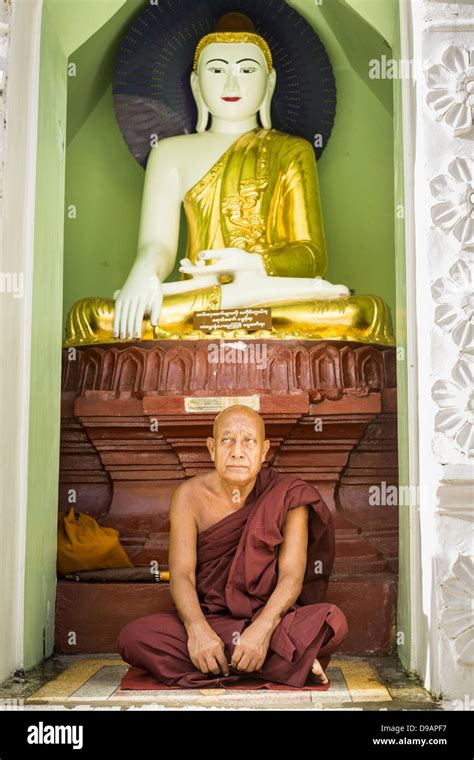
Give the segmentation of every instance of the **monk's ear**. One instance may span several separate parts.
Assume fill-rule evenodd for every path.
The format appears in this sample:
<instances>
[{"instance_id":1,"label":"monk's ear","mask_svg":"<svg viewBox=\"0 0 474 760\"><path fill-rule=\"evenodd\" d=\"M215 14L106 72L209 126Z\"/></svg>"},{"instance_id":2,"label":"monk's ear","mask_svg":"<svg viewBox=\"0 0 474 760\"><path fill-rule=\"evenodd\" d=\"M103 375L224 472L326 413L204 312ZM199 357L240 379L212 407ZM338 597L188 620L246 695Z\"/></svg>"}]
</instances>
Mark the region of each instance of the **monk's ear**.
<instances>
[{"instance_id":1,"label":"monk's ear","mask_svg":"<svg viewBox=\"0 0 474 760\"><path fill-rule=\"evenodd\" d=\"M262 463L265 459L267 454L270 447L270 440L266 439L263 444L262 457Z\"/></svg>"},{"instance_id":2,"label":"monk's ear","mask_svg":"<svg viewBox=\"0 0 474 760\"><path fill-rule=\"evenodd\" d=\"M211 457L212 461L215 461L215 442L213 438L212 437L208 437L206 441L206 443L209 453Z\"/></svg>"}]
</instances>

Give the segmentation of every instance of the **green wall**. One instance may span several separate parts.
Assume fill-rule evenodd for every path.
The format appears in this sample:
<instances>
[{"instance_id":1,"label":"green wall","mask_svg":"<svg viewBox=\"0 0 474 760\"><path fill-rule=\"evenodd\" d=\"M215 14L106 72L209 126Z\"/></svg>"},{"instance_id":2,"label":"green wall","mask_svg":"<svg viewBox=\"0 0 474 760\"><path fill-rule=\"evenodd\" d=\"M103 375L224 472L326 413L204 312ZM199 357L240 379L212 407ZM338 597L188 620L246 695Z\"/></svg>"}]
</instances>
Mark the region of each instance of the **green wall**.
<instances>
[{"instance_id":1,"label":"green wall","mask_svg":"<svg viewBox=\"0 0 474 760\"><path fill-rule=\"evenodd\" d=\"M328 280L345 283L359 293L375 293L385 298L395 315L393 116L393 86L391 81L374 82L368 78L369 60L391 52L384 37L350 8L337 0L318 6L307 0L294 0L290 4L302 13L318 32L327 48L335 70L338 92L338 112L331 140L319 164L323 208L329 255ZM68 120L66 164L64 290L64 316L76 300L88 296L110 296L123 285L136 254L144 171L131 156L118 128L112 103L111 80L117 47L132 18L144 4L143 0L129 0L110 21L70 56L69 62L76 66L76 75L68 78ZM391 29L391 3L377 0L386 13L378 12L375 20ZM184 252L185 234L179 248Z\"/></svg>"},{"instance_id":2,"label":"green wall","mask_svg":"<svg viewBox=\"0 0 474 760\"><path fill-rule=\"evenodd\" d=\"M56 542L58 498L62 316L66 118L67 112L67 61L70 45L77 46L107 17L104 6L109 14L122 4L122 0L107 0L103 3L65 0L44 0L41 35L35 224L32 308L27 504L24 606L24 668L31 668L52 652L54 639L54 617L56 586Z\"/></svg>"},{"instance_id":3,"label":"green wall","mask_svg":"<svg viewBox=\"0 0 474 760\"><path fill-rule=\"evenodd\" d=\"M368 78L369 60L391 54L389 43L374 27L343 2L323 2L321 6L302 0L294 0L290 4L302 13L318 33L326 47L334 69L338 94L338 109L333 133L319 164L325 226L328 242L329 267L326 279L347 284L359 294L374 293L383 297L389 305L395 322L395 276L393 211L394 207L393 94L392 82L372 80ZM391 18L391 0L378 0L379 12L376 20Z\"/></svg>"},{"instance_id":4,"label":"green wall","mask_svg":"<svg viewBox=\"0 0 474 760\"><path fill-rule=\"evenodd\" d=\"M63 224L61 206L64 190L64 147L66 123L66 82L64 76L66 58L61 49L58 37L45 5L42 20L40 93L48 93L48 97L40 96L39 115L32 312L29 436L28 499L26 545L24 650L25 668L31 667L51 651L53 643L56 576L56 538L59 446L61 333Z\"/></svg>"}]
</instances>

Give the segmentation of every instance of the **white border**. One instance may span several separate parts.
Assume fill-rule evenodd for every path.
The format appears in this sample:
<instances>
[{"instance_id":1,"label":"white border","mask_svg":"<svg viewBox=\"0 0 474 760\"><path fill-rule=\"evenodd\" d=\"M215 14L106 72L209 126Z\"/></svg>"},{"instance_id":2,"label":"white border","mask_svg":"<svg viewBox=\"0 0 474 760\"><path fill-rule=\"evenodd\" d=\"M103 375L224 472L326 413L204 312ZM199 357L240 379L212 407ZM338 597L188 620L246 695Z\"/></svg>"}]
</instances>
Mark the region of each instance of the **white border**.
<instances>
[{"instance_id":1,"label":"white border","mask_svg":"<svg viewBox=\"0 0 474 760\"><path fill-rule=\"evenodd\" d=\"M417 486L420 481L419 464L418 384L418 337L417 322L415 197L416 117L416 89L411 79L401 79L402 101L403 167L404 177L405 211L406 303L406 338L407 354L405 358L407 389L407 411L410 436L408 450L408 487ZM404 506L403 510L409 509L409 545L406 552L410 559L410 568L400 568L400 575L409 573L410 635L411 642L409 667L415 669L418 661L419 647L417 632L417 611L421 611L421 588L420 523L419 514L415 506ZM412 7L410 0L400 0L400 51L402 60L414 60L414 54Z\"/></svg>"},{"instance_id":2,"label":"white border","mask_svg":"<svg viewBox=\"0 0 474 760\"><path fill-rule=\"evenodd\" d=\"M23 665L25 558L27 511L31 328L34 254L35 202L38 126L41 25L43 0L17 0L13 3L9 67L6 96L7 120L5 151L4 194L1 228L0 271L5 272L24 272L24 294L22 299L16 299L10 294L0 294L0 320L2 336L0 343L0 397L2 428L7 434L0 437L0 555L5 563L0 579L0 612L9 633L0 642L0 681Z\"/></svg>"}]
</instances>

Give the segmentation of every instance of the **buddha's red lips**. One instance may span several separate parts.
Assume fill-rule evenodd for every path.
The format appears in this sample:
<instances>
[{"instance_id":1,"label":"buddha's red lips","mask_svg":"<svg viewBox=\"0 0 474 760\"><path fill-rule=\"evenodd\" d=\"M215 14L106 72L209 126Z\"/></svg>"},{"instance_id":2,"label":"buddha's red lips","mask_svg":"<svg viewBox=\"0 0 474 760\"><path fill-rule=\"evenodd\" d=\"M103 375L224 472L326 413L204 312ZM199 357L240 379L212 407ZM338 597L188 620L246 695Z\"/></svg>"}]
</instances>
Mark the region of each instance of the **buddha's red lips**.
<instances>
[{"instance_id":1,"label":"buddha's red lips","mask_svg":"<svg viewBox=\"0 0 474 760\"><path fill-rule=\"evenodd\" d=\"M235 97L223 97L222 99L228 102L236 102L240 100L242 98L239 96Z\"/></svg>"}]
</instances>

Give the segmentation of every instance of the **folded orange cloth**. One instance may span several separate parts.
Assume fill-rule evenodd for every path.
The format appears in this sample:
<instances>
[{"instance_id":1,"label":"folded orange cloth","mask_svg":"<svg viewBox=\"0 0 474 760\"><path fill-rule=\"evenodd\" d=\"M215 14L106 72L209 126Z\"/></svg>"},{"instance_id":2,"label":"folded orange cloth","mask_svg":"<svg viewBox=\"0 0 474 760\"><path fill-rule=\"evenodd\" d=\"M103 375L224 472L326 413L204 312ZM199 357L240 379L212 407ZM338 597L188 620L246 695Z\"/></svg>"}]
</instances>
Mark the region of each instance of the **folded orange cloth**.
<instances>
[{"instance_id":1,"label":"folded orange cloth","mask_svg":"<svg viewBox=\"0 0 474 760\"><path fill-rule=\"evenodd\" d=\"M134 567L119 540L119 531L108 527L100 526L94 518L87 514L75 512L74 507L70 507L67 513L59 513L58 521L57 572L62 576L75 571L104 569L113 568Z\"/></svg>"}]
</instances>

